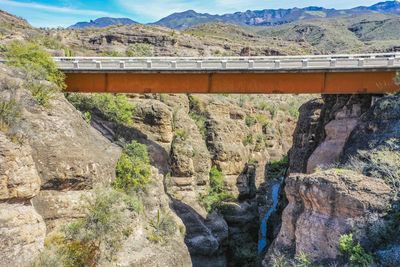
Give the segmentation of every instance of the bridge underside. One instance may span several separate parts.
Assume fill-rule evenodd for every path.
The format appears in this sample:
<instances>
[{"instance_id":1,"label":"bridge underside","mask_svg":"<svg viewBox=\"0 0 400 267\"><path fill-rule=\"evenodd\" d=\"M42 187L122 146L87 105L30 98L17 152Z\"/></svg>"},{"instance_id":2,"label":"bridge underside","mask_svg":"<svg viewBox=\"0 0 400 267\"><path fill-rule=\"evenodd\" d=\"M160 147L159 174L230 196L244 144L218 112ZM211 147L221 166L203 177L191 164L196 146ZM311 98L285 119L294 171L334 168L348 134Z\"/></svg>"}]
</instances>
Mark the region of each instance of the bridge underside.
<instances>
[{"instance_id":1,"label":"bridge underside","mask_svg":"<svg viewBox=\"0 0 400 267\"><path fill-rule=\"evenodd\" d=\"M88 93L99 92L122 93L257 93L268 94L279 93L298 94L302 93L335 94L374 93L398 92L399 88L394 82L396 71L376 71L350 72L300 72L278 73L243 73L239 72L193 73L155 73L105 72L66 72L67 92L83 92Z\"/></svg>"}]
</instances>

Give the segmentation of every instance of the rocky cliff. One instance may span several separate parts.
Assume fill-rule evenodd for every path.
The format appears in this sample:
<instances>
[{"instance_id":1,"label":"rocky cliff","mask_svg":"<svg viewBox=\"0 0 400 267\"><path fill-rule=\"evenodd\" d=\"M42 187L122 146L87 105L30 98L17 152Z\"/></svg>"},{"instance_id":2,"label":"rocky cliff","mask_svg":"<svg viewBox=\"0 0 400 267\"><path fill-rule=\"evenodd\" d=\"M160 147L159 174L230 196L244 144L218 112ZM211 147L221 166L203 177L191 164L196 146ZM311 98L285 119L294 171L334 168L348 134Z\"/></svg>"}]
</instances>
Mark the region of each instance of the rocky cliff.
<instances>
[{"instance_id":1,"label":"rocky cliff","mask_svg":"<svg viewBox=\"0 0 400 267\"><path fill-rule=\"evenodd\" d=\"M56 94L48 107L41 106L32 96L22 74L1 65L1 77L0 96L2 108L2 115L0 137L0 168L1 236L1 254L0 265L28 266L44 248L46 238L68 223L85 216L85 199L91 198L95 187L109 185L115 178L115 166L122 150L118 146L110 142L84 120L81 113L74 108L61 94ZM150 219L157 217L157 212L161 209L167 213L172 213L169 207L170 201L164 190L163 177L159 175L157 169L152 169L152 178L154 182L148 191L144 202L147 212L145 217L139 214L136 218L134 231L122 245L118 266L163 266L167 263L171 266L188 266L192 263L178 227L165 244L152 243L146 237L146 228ZM8 122L4 120L5 110L10 110L11 105L19 109ZM173 217L177 224L185 228L178 217Z\"/></svg>"},{"instance_id":2,"label":"rocky cliff","mask_svg":"<svg viewBox=\"0 0 400 267\"><path fill-rule=\"evenodd\" d=\"M390 235L398 231L396 215L398 211L399 152L398 109L399 96L325 96L320 100L313 100L300 107L301 114L294 136L294 144L290 152L290 169L291 173L286 180L285 192L289 203L283 212L281 229L266 255L264 265L268 266L276 260L276 255L308 255L311 261L327 264L334 262L341 265L346 263L346 259L339 245L342 236L351 232L362 246L375 255L375 264L382 266L397 266L398 262L397 250L398 238ZM310 174L295 174L301 172Z\"/></svg>"}]
</instances>

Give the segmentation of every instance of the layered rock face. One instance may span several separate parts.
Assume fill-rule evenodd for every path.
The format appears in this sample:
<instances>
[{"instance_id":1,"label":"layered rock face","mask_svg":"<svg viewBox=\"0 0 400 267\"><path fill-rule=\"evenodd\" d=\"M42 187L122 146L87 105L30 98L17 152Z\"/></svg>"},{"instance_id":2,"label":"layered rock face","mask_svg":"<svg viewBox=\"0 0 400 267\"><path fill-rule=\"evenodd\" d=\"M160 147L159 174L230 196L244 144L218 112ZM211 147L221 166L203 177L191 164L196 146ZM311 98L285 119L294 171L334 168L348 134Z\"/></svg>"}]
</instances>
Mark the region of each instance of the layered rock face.
<instances>
[{"instance_id":1,"label":"layered rock face","mask_svg":"<svg viewBox=\"0 0 400 267\"><path fill-rule=\"evenodd\" d=\"M309 255L313 261L335 260L339 253L338 248L338 243L340 235L353 231L358 233L360 239L366 242L363 238L367 230L367 225L373 220L378 220L376 216L384 216L391 199L391 188L380 179L367 177L350 171L332 169L324 172L320 172L310 175L292 175L287 178L285 190L289 203L283 212L282 221L282 227L278 236L271 246L270 251L278 250L291 252L297 255L303 253ZM264 266L268 266L266 261Z\"/></svg>"},{"instance_id":2,"label":"layered rock face","mask_svg":"<svg viewBox=\"0 0 400 267\"><path fill-rule=\"evenodd\" d=\"M283 212L281 230L268 252L264 265L268 266L271 255L277 251L294 256L304 252L317 262L325 262L338 259L338 240L340 235L352 232L364 247L377 252L380 261L386 266L396 266L398 237L384 237L388 231L397 231L391 214L396 212L398 197L398 182L399 176L398 165L400 161L399 130L399 95L376 98L366 95L358 96L323 96L323 102L313 101L306 104L301 108L302 113L294 135L294 144L290 152L290 170L292 174L287 178L285 190L289 203ZM330 170L314 172L319 167ZM294 173L296 172L309 172L309 175ZM387 240L382 243L382 238Z\"/></svg>"},{"instance_id":3,"label":"layered rock face","mask_svg":"<svg viewBox=\"0 0 400 267\"><path fill-rule=\"evenodd\" d=\"M44 220L35 210L30 201L34 197L39 193L40 185L40 178L35 167L31 154L31 148L25 145L21 146L13 142L0 131L0 252L0 266L25 266L38 254L43 247L46 233L46 226Z\"/></svg>"},{"instance_id":4,"label":"layered rock face","mask_svg":"<svg viewBox=\"0 0 400 267\"><path fill-rule=\"evenodd\" d=\"M289 154L290 162L290 172L306 172L310 173L319 167L333 166L340 162L340 158L346 143L351 134L358 123L361 116L371 107L372 101L372 96L368 95L323 95L321 100L314 100L303 105L300 109L301 114L293 138L294 142Z\"/></svg>"},{"instance_id":5,"label":"layered rock face","mask_svg":"<svg viewBox=\"0 0 400 267\"><path fill-rule=\"evenodd\" d=\"M0 266L28 266L44 247L46 236L67 223L84 216L85 199L90 198L94 187L103 185L108 187L115 178L115 166L122 149L111 143L85 121L80 113L60 94L54 98L47 109L37 105L28 91L24 89L24 84L17 74L2 68L1 74L0 101L14 98L21 107L21 119L6 131L0 130L0 232ZM159 174L157 168L152 168L152 184L149 188L145 199L146 215L137 216L134 231L122 246L118 266L187 266L191 266L190 255L183 241L184 226L181 221L170 208L170 201L165 192L163 175ZM172 216L177 226L176 230L165 244L153 244L146 238L146 230L149 218L155 219L160 209ZM5 75L8 82L2 81ZM101 266L110 266L108 262ZM12 84L12 90L8 87Z\"/></svg>"}]
</instances>

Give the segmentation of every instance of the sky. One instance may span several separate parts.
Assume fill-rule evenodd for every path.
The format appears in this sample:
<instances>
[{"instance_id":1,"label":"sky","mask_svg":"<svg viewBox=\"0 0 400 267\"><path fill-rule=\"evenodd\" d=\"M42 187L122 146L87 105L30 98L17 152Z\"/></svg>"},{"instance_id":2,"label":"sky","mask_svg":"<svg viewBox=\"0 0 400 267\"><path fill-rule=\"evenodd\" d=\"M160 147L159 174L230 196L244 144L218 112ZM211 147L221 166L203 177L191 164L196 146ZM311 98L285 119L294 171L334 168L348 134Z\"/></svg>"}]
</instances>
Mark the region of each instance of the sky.
<instances>
[{"instance_id":1,"label":"sky","mask_svg":"<svg viewBox=\"0 0 400 267\"><path fill-rule=\"evenodd\" d=\"M162 18L175 12L181 12L191 9L202 13L219 14L232 13L238 11L299 7L314 6L318 6L341 9L350 8L362 5L367 6L374 4L379 0L169 0L171 1L163 0L39 0L35 1L25 0L0 0L0 9L24 18L35 27L67 27L79 21L87 21L101 17L127 17L142 23L154 22Z\"/></svg>"}]
</instances>

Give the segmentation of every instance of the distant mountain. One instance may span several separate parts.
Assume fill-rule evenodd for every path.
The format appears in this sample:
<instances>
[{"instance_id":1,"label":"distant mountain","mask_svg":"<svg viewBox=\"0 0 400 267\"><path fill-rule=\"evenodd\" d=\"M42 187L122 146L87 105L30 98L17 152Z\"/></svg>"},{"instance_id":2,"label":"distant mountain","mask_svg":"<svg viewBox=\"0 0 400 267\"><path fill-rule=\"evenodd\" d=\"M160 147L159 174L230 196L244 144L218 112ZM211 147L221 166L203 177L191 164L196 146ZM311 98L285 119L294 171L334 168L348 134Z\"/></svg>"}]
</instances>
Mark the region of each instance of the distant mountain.
<instances>
[{"instance_id":1,"label":"distant mountain","mask_svg":"<svg viewBox=\"0 0 400 267\"><path fill-rule=\"evenodd\" d=\"M344 10L329 9L312 6L304 8L278 9L270 9L240 12L230 14L218 15L213 15L205 13L198 13L193 10L189 10L182 12L172 14L156 22L149 24L162 26L174 29L184 29L203 24L213 22L219 22L235 24L245 26L272 26L310 19L328 18L352 15L383 13L400 15L400 1L388 1L386 2L381 2L371 6L362 6ZM127 18L109 18L105 17L88 22L80 22L69 27L73 29L91 28L101 28L116 25L126 25L137 24L137 22Z\"/></svg>"},{"instance_id":2,"label":"distant mountain","mask_svg":"<svg viewBox=\"0 0 400 267\"><path fill-rule=\"evenodd\" d=\"M120 18L102 17L104 18L99 18L93 21L92 19L90 22L79 22L67 28L73 29L94 28L102 28L115 25L130 25L137 24L139 23L128 18Z\"/></svg>"},{"instance_id":3,"label":"distant mountain","mask_svg":"<svg viewBox=\"0 0 400 267\"><path fill-rule=\"evenodd\" d=\"M232 14L214 15L200 13L190 10L184 12L172 14L154 23L153 24L176 29L183 29L206 23L215 22L220 22L251 26L268 26L284 24L301 20L320 18L325 18L359 14L386 13L400 15L400 2L396 1L389 1L385 2L382 2L369 7L358 7L345 10L327 9L313 6L304 8L278 9L269 9L252 11L238 12Z\"/></svg>"}]
</instances>

